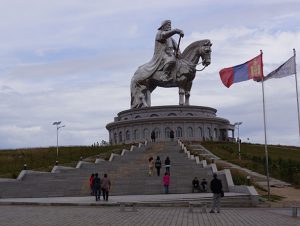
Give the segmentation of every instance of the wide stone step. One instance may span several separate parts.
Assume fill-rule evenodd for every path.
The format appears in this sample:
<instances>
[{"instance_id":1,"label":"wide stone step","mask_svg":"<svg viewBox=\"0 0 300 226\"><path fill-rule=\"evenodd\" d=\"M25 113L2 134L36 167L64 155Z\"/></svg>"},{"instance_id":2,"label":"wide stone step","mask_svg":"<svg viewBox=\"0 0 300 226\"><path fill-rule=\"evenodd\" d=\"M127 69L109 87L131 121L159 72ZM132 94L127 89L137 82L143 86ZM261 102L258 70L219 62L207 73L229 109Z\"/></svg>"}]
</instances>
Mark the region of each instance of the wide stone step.
<instances>
[{"instance_id":1,"label":"wide stone step","mask_svg":"<svg viewBox=\"0 0 300 226\"><path fill-rule=\"evenodd\" d=\"M191 182L195 175L200 179L203 178L210 180L212 176L212 172L210 168L202 168L193 160L188 159L186 155L180 151L180 147L174 142L168 142L164 144L160 143L149 143L148 147L136 148L132 151L128 151L122 156L115 156L111 162L106 161L95 164L91 163L83 163L80 168L73 169L65 168L56 173L32 174L26 174L22 181L4 182L0 182L0 197L38 197L61 196L84 196L90 194L89 182L89 178L92 173L99 173L101 178L105 172L109 175L112 183L111 195L148 194L161 194L164 192L162 178L165 171L164 164L165 157L169 156L171 160L171 176L170 193L187 193L191 192ZM159 155L162 162L161 176L156 176L156 170L154 170L154 176L148 177L148 159L151 155L155 158Z\"/></svg>"}]
</instances>

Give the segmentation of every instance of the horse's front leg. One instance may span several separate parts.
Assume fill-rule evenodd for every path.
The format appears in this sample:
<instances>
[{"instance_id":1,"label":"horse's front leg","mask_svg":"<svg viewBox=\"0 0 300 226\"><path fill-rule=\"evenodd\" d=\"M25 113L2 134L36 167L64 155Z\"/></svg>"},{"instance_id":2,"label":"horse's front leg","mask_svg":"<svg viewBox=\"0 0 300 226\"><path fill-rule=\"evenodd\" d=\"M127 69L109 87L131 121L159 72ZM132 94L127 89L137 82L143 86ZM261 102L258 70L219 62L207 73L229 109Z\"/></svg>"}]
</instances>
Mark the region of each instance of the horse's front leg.
<instances>
[{"instance_id":1,"label":"horse's front leg","mask_svg":"<svg viewBox=\"0 0 300 226\"><path fill-rule=\"evenodd\" d=\"M151 106L151 94L150 90L147 90L146 93L146 101L148 106Z\"/></svg>"},{"instance_id":2,"label":"horse's front leg","mask_svg":"<svg viewBox=\"0 0 300 226\"><path fill-rule=\"evenodd\" d=\"M189 101L190 95L190 91L192 86L192 82L188 82L184 90L185 92L185 105L190 105Z\"/></svg>"},{"instance_id":3,"label":"horse's front leg","mask_svg":"<svg viewBox=\"0 0 300 226\"><path fill-rule=\"evenodd\" d=\"M184 105L184 96L185 92L183 88L179 88L179 105Z\"/></svg>"},{"instance_id":4,"label":"horse's front leg","mask_svg":"<svg viewBox=\"0 0 300 226\"><path fill-rule=\"evenodd\" d=\"M185 105L189 105L190 91L185 91Z\"/></svg>"}]
</instances>

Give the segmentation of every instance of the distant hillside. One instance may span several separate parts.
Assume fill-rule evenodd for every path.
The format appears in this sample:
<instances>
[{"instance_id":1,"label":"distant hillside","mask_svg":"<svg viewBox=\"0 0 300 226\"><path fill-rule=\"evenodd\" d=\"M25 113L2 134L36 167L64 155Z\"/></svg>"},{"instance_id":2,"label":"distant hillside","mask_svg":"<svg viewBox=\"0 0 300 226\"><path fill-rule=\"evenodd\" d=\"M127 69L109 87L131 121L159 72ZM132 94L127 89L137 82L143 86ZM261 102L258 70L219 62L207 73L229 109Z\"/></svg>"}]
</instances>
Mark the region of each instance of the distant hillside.
<instances>
[{"instance_id":1,"label":"distant hillside","mask_svg":"<svg viewBox=\"0 0 300 226\"><path fill-rule=\"evenodd\" d=\"M99 157L104 159L108 159L111 153L121 153L123 148L129 148L129 144L125 146L119 145L117 146L93 146L95 147L86 146L59 147L59 153L58 158L56 157L57 153L56 147L42 148L30 148L26 149L6 150L0 150L0 177L12 178L16 178L20 172L23 168L24 164L27 164L27 169L34 170L47 171L51 171L57 159L60 165L72 166L75 167L77 163L80 159L80 157L86 158L91 156L90 160L93 161L96 159L96 155L99 155Z\"/></svg>"},{"instance_id":2,"label":"distant hillside","mask_svg":"<svg viewBox=\"0 0 300 226\"><path fill-rule=\"evenodd\" d=\"M242 143L240 147L241 151L241 160L238 159L238 144L229 142L203 142L202 145L215 154L223 159L246 168L251 169L262 174L265 174L265 146L258 144ZM269 174L273 177L293 184L298 187L300 186L300 148L292 146L272 145L268 145Z\"/></svg>"}]
</instances>

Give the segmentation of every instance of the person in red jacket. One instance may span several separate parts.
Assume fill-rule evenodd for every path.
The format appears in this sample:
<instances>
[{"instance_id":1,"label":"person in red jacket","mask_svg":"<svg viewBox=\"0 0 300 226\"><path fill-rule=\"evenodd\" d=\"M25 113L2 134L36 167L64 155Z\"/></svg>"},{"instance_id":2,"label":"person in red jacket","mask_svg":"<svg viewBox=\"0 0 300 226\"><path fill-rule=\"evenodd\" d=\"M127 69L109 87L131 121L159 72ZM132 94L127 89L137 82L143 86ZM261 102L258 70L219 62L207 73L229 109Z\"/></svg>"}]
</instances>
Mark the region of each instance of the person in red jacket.
<instances>
[{"instance_id":1,"label":"person in red jacket","mask_svg":"<svg viewBox=\"0 0 300 226\"><path fill-rule=\"evenodd\" d=\"M165 172L165 174L163 178L163 182L164 186L165 194L168 194L169 192L170 177L168 173L169 172Z\"/></svg>"},{"instance_id":2,"label":"person in red jacket","mask_svg":"<svg viewBox=\"0 0 300 226\"><path fill-rule=\"evenodd\" d=\"M94 194L93 186L94 178L94 173L92 174L91 175L89 179L89 183L92 197Z\"/></svg>"}]
</instances>

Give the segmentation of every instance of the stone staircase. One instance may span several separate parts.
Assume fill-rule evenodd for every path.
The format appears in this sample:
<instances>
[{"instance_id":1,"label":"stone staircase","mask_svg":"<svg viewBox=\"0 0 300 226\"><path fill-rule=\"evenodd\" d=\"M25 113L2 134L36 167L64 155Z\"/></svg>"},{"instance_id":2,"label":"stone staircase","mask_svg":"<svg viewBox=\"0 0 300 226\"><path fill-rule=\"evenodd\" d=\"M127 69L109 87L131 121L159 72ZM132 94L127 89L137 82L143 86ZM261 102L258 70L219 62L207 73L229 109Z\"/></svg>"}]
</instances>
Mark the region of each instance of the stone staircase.
<instances>
[{"instance_id":1,"label":"stone staircase","mask_svg":"<svg viewBox=\"0 0 300 226\"><path fill-rule=\"evenodd\" d=\"M159 155L163 163L166 157L169 156L171 160L171 178L170 193L191 193L191 182L194 177L211 179L212 175L212 171L210 167L202 168L193 161L185 157L184 152L180 152L180 148L176 142L167 142L165 143L151 143L145 151L139 150L134 153L130 153L123 157L115 158L114 163L122 166L118 169L121 171L115 181L113 177L112 178L113 184L112 193L120 195L120 194L124 194L128 195L133 194L158 194L163 193L162 177L165 171L163 164L161 172L161 176L157 176L155 171L153 176L148 176L148 157L153 156L155 160Z\"/></svg>"},{"instance_id":2,"label":"stone staircase","mask_svg":"<svg viewBox=\"0 0 300 226\"><path fill-rule=\"evenodd\" d=\"M163 194L163 189L162 178L165 171L162 164L161 176L157 176L155 170L152 176L148 176L148 157L153 156L155 160L158 155L163 162L168 155L171 160L171 173L170 193L178 194L191 193L191 181L196 176L200 179L205 178L210 181L216 169L214 164L209 165L201 164L190 156L186 155L186 151L176 142L165 142L163 143L149 143L146 145L139 144L139 147L134 146L129 150L123 150L122 156L118 155L112 155L109 161L103 161L95 160L99 163L91 163L82 161L77 164L77 168L55 166L51 173L43 172L26 171L22 172L17 180L0 180L0 198L36 197L87 196L90 194L89 181L89 176L93 173L97 173L102 177L104 173L107 173L112 183L110 195L138 195ZM218 172L219 177L222 181L224 191L228 192L232 185L228 179L228 174ZM249 196L245 197L243 195L243 199L249 199Z\"/></svg>"}]
</instances>

